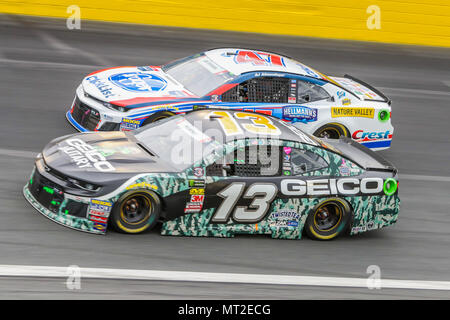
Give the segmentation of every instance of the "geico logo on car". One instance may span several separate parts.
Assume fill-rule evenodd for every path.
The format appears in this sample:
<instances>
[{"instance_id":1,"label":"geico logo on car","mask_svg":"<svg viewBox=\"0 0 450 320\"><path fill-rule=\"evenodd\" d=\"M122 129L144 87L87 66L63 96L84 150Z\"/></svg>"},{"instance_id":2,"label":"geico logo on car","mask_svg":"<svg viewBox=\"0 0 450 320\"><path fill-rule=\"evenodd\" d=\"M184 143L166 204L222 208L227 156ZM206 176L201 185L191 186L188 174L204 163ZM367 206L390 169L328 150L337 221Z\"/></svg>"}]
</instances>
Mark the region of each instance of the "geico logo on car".
<instances>
[{"instance_id":1,"label":"geico logo on car","mask_svg":"<svg viewBox=\"0 0 450 320\"><path fill-rule=\"evenodd\" d=\"M98 170L103 172L114 171L115 169L106 159L102 154L82 140L77 138L72 138L65 141L69 146L58 148L66 153L79 168L86 168L94 166Z\"/></svg>"},{"instance_id":2,"label":"geico logo on car","mask_svg":"<svg viewBox=\"0 0 450 320\"><path fill-rule=\"evenodd\" d=\"M352 134L352 138L356 140L367 138L370 139L384 139L389 138L390 132L389 130L385 132L365 132L362 130L357 130Z\"/></svg>"},{"instance_id":3,"label":"geico logo on car","mask_svg":"<svg viewBox=\"0 0 450 320\"><path fill-rule=\"evenodd\" d=\"M380 193L383 189L383 178L365 178L361 179L353 178L342 178L340 179L320 179L312 180L286 179L281 181L281 192L285 195L291 196L314 195L330 195L334 194L353 195L360 193L367 194L375 194Z\"/></svg>"}]
</instances>

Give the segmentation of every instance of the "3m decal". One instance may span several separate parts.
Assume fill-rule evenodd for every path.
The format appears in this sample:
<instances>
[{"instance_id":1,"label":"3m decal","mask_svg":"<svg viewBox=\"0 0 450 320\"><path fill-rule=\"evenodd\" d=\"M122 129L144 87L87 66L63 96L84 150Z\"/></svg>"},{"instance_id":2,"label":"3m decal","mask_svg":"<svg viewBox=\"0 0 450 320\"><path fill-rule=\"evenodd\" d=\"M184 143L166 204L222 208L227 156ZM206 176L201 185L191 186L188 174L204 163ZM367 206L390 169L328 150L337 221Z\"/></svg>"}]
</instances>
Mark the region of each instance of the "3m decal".
<instances>
[{"instance_id":1,"label":"3m decal","mask_svg":"<svg viewBox=\"0 0 450 320\"><path fill-rule=\"evenodd\" d=\"M366 108L346 107L332 107L331 110L331 115L333 118L342 117L356 117L373 118L374 116L374 108Z\"/></svg>"},{"instance_id":2,"label":"3m decal","mask_svg":"<svg viewBox=\"0 0 450 320\"><path fill-rule=\"evenodd\" d=\"M193 203L203 203L204 199L204 195L191 195L191 197L190 202Z\"/></svg>"},{"instance_id":3,"label":"3m decal","mask_svg":"<svg viewBox=\"0 0 450 320\"><path fill-rule=\"evenodd\" d=\"M144 182L140 182L140 183L133 184L129 186L126 187L126 191L127 190L138 188L144 188L156 190L159 188L155 185Z\"/></svg>"}]
</instances>

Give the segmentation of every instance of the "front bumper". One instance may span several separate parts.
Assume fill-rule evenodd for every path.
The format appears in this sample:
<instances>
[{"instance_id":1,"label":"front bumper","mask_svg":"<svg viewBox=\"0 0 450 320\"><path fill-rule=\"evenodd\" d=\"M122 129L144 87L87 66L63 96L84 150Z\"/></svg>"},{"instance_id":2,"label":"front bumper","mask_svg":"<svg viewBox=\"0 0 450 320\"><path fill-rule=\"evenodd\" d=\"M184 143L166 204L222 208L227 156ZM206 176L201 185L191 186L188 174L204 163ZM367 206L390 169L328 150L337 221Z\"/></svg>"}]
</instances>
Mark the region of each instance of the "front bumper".
<instances>
[{"instance_id":1,"label":"front bumper","mask_svg":"<svg viewBox=\"0 0 450 320\"><path fill-rule=\"evenodd\" d=\"M66 114L66 117L70 124L80 132L97 131L119 131L121 120L125 115L120 112L111 110L102 105L100 102L88 96L86 96L81 85L77 89L73 102L70 109Z\"/></svg>"},{"instance_id":2,"label":"front bumper","mask_svg":"<svg viewBox=\"0 0 450 320\"><path fill-rule=\"evenodd\" d=\"M100 224L87 218L89 205L91 199L89 198L70 195L63 192L62 188L51 182L46 178L41 176L36 167L32 173L30 181L23 187L23 193L25 198L36 210L49 219L57 223L76 230L97 234L106 234L106 224ZM71 214L71 212L77 213L77 216Z\"/></svg>"}]
</instances>

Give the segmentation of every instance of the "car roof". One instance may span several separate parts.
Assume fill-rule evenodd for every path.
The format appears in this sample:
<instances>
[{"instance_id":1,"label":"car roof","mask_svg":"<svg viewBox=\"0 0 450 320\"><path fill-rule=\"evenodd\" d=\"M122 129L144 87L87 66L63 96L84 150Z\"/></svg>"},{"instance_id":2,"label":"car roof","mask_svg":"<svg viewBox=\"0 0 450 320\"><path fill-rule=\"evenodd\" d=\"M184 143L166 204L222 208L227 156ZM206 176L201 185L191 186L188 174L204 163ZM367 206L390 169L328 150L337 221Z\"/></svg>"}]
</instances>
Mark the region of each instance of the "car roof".
<instances>
[{"instance_id":1,"label":"car roof","mask_svg":"<svg viewBox=\"0 0 450 320\"><path fill-rule=\"evenodd\" d=\"M221 109L217 108L208 108L187 112L184 117L188 121L197 128L200 128L203 133L214 132L219 132L223 133L223 137L224 143L230 142L236 140L251 138L274 139L291 141L313 145L320 146L319 141L315 138L290 124L271 116L253 112L245 112L237 110ZM275 135L267 135L255 133L244 129L244 125L249 124L253 124L251 119L240 119L234 116L237 113L244 113L269 119L274 126L279 129L279 134ZM224 117L221 114L225 112L236 121L241 129L239 134L227 135L226 134L219 119Z\"/></svg>"},{"instance_id":2,"label":"car roof","mask_svg":"<svg viewBox=\"0 0 450 320\"><path fill-rule=\"evenodd\" d=\"M325 79L325 76L316 70L297 61L289 57L275 53L261 50L246 49L238 48L218 48L203 52L205 55L223 68L236 75L240 75L244 73L259 71L292 73L321 79Z\"/></svg>"}]
</instances>

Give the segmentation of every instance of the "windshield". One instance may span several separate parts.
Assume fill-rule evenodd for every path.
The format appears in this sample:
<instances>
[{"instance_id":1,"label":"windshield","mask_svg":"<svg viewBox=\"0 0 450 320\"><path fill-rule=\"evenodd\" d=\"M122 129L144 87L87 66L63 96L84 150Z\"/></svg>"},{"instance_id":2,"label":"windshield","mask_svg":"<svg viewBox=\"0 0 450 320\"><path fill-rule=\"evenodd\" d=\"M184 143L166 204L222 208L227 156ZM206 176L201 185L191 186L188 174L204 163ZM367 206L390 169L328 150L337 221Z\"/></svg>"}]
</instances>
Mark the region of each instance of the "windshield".
<instances>
[{"instance_id":1,"label":"windshield","mask_svg":"<svg viewBox=\"0 0 450 320\"><path fill-rule=\"evenodd\" d=\"M167 64L161 68L162 70L184 86L188 90L198 96L203 96L227 82L229 80L234 78L234 75L221 67L208 57L202 53Z\"/></svg>"},{"instance_id":2,"label":"windshield","mask_svg":"<svg viewBox=\"0 0 450 320\"><path fill-rule=\"evenodd\" d=\"M180 171L187 169L196 162L202 160L204 156L209 154L221 147L221 143L217 142L212 138L204 133L198 128L190 122L182 115L177 115L150 124L133 131L134 136L141 143L157 156L167 162L173 167Z\"/></svg>"}]
</instances>

